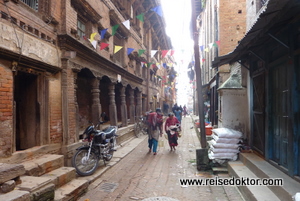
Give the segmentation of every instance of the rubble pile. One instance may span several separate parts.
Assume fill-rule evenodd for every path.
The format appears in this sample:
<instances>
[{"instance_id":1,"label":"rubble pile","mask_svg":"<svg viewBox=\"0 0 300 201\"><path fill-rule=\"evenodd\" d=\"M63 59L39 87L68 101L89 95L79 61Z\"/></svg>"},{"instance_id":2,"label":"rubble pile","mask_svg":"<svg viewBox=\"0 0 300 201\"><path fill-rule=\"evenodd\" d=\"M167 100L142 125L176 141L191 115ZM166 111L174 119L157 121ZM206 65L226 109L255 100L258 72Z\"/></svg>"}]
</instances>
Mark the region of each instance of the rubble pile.
<instances>
[{"instance_id":1,"label":"rubble pile","mask_svg":"<svg viewBox=\"0 0 300 201\"><path fill-rule=\"evenodd\" d=\"M223 163L227 160L233 160L233 161L237 160L240 146L239 143L241 140L242 136L243 136L241 132L232 129L226 128L217 128L212 130L212 136L211 134L212 140L208 141L209 145L209 149L208 153L209 159L213 160L214 162Z\"/></svg>"}]
</instances>

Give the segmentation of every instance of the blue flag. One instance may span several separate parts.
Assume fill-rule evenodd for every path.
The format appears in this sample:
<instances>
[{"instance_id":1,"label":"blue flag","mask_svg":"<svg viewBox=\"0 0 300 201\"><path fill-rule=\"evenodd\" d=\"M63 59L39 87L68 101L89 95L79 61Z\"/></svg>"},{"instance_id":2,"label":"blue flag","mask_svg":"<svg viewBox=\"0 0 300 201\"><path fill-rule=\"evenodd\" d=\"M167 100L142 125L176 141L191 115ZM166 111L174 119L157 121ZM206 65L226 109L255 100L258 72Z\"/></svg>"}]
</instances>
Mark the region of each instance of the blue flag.
<instances>
[{"instance_id":1,"label":"blue flag","mask_svg":"<svg viewBox=\"0 0 300 201\"><path fill-rule=\"evenodd\" d=\"M162 17L163 13L162 15L162 10L161 6L158 6L151 9L151 10L155 12L160 16Z\"/></svg>"},{"instance_id":2,"label":"blue flag","mask_svg":"<svg viewBox=\"0 0 300 201\"><path fill-rule=\"evenodd\" d=\"M108 29L105 29L100 31L101 39L104 39L105 33L106 33Z\"/></svg>"},{"instance_id":3,"label":"blue flag","mask_svg":"<svg viewBox=\"0 0 300 201\"><path fill-rule=\"evenodd\" d=\"M129 55L134 49L135 48L127 48L127 55Z\"/></svg>"}]
</instances>

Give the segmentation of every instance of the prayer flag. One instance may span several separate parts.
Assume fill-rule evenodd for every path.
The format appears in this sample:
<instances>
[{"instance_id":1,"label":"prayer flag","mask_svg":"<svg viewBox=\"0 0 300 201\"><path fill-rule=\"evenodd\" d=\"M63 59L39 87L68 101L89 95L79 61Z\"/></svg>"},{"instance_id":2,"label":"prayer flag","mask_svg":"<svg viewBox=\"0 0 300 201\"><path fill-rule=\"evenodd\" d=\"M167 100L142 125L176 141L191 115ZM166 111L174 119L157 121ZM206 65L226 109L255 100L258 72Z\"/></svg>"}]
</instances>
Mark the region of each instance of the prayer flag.
<instances>
[{"instance_id":1,"label":"prayer flag","mask_svg":"<svg viewBox=\"0 0 300 201\"><path fill-rule=\"evenodd\" d=\"M142 22L144 22L144 13L140 14L135 17L140 20Z\"/></svg>"},{"instance_id":2,"label":"prayer flag","mask_svg":"<svg viewBox=\"0 0 300 201\"><path fill-rule=\"evenodd\" d=\"M161 6L158 6L151 9L151 10L155 12L160 16L162 17L163 13L162 15L162 10Z\"/></svg>"},{"instance_id":3,"label":"prayer flag","mask_svg":"<svg viewBox=\"0 0 300 201\"><path fill-rule=\"evenodd\" d=\"M140 56L146 51L142 49L141 49L139 50L138 51L138 56Z\"/></svg>"},{"instance_id":4,"label":"prayer flag","mask_svg":"<svg viewBox=\"0 0 300 201\"><path fill-rule=\"evenodd\" d=\"M157 50L151 50L151 58L154 57L154 56L157 52Z\"/></svg>"},{"instance_id":5,"label":"prayer flag","mask_svg":"<svg viewBox=\"0 0 300 201\"><path fill-rule=\"evenodd\" d=\"M104 29L100 31L101 39L104 39L105 33L106 33L108 29Z\"/></svg>"},{"instance_id":6,"label":"prayer flag","mask_svg":"<svg viewBox=\"0 0 300 201\"><path fill-rule=\"evenodd\" d=\"M129 55L134 49L135 48L127 48L127 55Z\"/></svg>"},{"instance_id":7,"label":"prayer flag","mask_svg":"<svg viewBox=\"0 0 300 201\"><path fill-rule=\"evenodd\" d=\"M105 43L100 43L100 50L101 50L109 46L109 44Z\"/></svg>"},{"instance_id":8,"label":"prayer flag","mask_svg":"<svg viewBox=\"0 0 300 201\"><path fill-rule=\"evenodd\" d=\"M122 23L129 31L130 27L130 22L131 21L127 20Z\"/></svg>"},{"instance_id":9,"label":"prayer flag","mask_svg":"<svg viewBox=\"0 0 300 201\"><path fill-rule=\"evenodd\" d=\"M112 36L114 36L116 32L119 27L119 24L115 25L112 27Z\"/></svg>"},{"instance_id":10,"label":"prayer flag","mask_svg":"<svg viewBox=\"0 0 300 201\"><path fill-rule=\"evenodd\" d=\"M124 47L122 46L115 46L114 51L114 55L116 53Z\"/></svg>"}]
</instances>

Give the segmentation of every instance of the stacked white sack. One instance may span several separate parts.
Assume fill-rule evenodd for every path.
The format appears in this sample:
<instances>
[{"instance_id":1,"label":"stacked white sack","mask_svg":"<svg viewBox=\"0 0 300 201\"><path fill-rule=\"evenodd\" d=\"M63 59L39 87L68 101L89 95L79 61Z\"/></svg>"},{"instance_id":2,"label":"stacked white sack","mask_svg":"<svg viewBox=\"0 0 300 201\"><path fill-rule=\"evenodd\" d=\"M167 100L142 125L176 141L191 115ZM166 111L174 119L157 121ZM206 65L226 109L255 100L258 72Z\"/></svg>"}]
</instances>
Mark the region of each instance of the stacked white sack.
<instances>
[{"instance_id":1,"label":"stacked white sack","mask_svg":"<svg viewBox=\"0 0 300 201\"><path fill-rule=\"evenodd\" d=\"M224 159L231 160L237 160L238 155L239 151L239 146L240 138L242 137L242 133L238 131L232 129L224 128L217 128L212 130L213 134L212 135L213 140L209 141L210 148L209 149L209 155L208 155L211 160L226 160Z\"/></svg>"}]
</instances>

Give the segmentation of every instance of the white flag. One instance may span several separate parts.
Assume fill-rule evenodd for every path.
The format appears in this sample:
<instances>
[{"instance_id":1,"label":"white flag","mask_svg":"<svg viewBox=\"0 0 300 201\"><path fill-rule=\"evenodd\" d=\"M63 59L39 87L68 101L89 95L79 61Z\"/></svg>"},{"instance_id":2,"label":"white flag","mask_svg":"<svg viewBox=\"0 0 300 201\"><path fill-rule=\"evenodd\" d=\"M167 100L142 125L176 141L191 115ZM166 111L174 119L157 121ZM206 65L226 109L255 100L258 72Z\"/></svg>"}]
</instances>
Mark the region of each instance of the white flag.
<instances>
[{"instance_id":1,"label":"white flag","mask_svg":"<svg viewBox=\"0 0 300 201\"><path fill-rule=\"evenodd\" d=\"M151 58L154 57L154 56L158 50L151 50Z\"/></svg>"},{"instance_id":2,"label":"white flag","mask_svg":"<svg viewBox=\"0 0 300 201\"><path fill-rule=\"evenodd\" d=\"M122 24L129 30L130 30L130 21L128 19L126 22L125 20Z\"/></svg>"}]
</instances>

